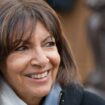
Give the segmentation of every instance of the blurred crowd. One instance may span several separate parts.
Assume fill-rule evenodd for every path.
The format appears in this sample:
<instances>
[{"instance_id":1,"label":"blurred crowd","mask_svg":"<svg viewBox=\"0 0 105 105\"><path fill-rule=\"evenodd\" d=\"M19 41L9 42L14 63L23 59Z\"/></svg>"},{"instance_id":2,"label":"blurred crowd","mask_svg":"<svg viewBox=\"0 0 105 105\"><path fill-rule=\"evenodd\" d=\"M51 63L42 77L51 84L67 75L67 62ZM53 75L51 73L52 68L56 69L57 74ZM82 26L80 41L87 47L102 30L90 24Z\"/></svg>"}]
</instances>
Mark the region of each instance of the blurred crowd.
<instances>
[{"instance_id":1,"label":"blurred crowd","mask_svg":"<svg viewBox=\"0 0 105 105\"><path fill-rule=\"evenodd\" d=\"M104 98L105 98L105 80L104 82L105 78L105 0L86 0L86 4L87 6L92 12L91 16L89 17L86 25L87 29L87 34L90 45L93 53L95 64L95 69L89 76L85 84L86 86L89 90L94 92L98 94Z\"/></svg>"}]
</instances>

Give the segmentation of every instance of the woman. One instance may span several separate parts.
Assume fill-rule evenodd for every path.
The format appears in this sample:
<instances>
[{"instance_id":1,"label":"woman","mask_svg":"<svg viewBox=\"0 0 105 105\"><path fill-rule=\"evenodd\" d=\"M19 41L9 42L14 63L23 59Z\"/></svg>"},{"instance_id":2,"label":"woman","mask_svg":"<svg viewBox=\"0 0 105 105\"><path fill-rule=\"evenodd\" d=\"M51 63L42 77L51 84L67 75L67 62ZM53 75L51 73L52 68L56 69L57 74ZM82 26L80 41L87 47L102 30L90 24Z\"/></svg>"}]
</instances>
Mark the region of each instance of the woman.
<instances>
[{"instance_id":1,"label":"woman","mask_svg":"<svg viewBox=\"0 0 105 105\"><path fill-rule=\"evenodd\" d=\"M2 0L0 7L0 76L0 87L1 85L0 94L0 105L94 105L105 105L105 101L101 99L97 96L87 92L81 87L79 85L76 67L74 62L66 40L65 41L64 33L62 30L60 22L56 14L44 1L40 0Z\"/></svg>"}]
</instances>

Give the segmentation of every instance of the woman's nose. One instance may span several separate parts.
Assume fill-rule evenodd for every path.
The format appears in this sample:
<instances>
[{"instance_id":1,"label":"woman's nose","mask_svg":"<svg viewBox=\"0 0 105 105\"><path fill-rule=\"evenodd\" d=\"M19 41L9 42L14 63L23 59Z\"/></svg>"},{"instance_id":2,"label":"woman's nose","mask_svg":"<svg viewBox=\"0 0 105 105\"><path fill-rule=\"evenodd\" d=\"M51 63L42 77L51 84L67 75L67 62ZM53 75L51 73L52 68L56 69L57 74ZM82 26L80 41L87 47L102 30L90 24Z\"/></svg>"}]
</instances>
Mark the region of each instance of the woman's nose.
<instances>
[{"instance_id":1,"label":"woman's nose","mask_svg":"<svg viewBox=\"0 0 105 105\"><path fill-rule=\"evenodd\" d=\"M43 50L39 50L35 52L32 53L34 53L32 58L31 61L31 65L34 66L44 67L45 66L49 63L49 59L45 52Z\"/></svg>"}]
</instances>

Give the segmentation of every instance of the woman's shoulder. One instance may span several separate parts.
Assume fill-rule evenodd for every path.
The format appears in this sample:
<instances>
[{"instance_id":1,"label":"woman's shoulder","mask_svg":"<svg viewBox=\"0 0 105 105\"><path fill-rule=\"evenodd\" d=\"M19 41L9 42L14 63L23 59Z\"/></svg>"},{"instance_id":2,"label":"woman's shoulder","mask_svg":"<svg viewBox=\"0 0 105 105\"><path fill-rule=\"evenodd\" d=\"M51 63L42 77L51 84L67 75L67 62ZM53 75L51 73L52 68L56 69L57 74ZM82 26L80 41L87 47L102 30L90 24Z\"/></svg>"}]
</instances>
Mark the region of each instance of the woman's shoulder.
<instances>
[{"instance_id":1,"label":"woman's shoulder","mask_svg":"<svg viewBox=\"0 0 105 105\"><path fill-rule=\"evenodd\" d=\"M105 105L105 100L101 98L95 94L93 94L93 93L88 91L81 86L72 84L72 85L67 86L63 91L63 94L61 98L61 105Z\"/></svg>"}]
</instances>

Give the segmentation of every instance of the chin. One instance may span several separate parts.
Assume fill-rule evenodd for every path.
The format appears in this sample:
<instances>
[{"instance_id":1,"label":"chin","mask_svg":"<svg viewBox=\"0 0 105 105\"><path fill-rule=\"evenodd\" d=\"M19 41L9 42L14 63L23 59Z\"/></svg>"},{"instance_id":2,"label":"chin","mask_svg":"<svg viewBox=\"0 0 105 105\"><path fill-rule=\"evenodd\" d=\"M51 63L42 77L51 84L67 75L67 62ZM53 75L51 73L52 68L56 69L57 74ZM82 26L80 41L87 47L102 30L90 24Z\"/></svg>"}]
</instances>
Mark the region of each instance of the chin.
<instances>
[{"instance_id":1,"label":"chin","mask_svg":"<svg viewBox=\"0 0 105 105\"><path fill-rule=\"evenodd\" d=\"M42 97L47 96L51 90L52 86L48 85L50 86L47 85L46 86L42 86L37 88L33 88L31 92L31 93L35 96ZM33 93L34 93L35 94L33 94Z\"/></svg>"},{"instance_id":2,"label":"chin","mask_svg":"<svg viewBox=\"0 0 105 105\"><path fill-rule=\"evenodd\" d=\"M42 88L39 93L40 93L41 96L47 96L51 90L51 85L50 87Z\"/></svg>"}]
</instances>

